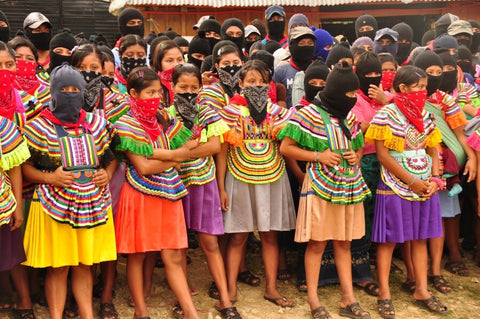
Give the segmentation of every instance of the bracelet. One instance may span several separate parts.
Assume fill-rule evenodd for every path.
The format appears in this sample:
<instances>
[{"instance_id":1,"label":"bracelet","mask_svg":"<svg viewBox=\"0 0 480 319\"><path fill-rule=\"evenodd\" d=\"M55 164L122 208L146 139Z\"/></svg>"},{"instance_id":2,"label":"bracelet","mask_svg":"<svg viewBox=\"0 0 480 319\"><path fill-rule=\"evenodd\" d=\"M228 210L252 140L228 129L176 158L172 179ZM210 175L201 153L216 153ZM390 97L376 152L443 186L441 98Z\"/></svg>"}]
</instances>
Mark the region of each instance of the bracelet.
<instances>
[{"instance_id":1,"label":"bracelet","mask_svg":"<svg viewBox=\"0 0 480 319\"><path fill-rule=\"evenodd\" d=\"M314 153L314 161L317 162L319 161L319 157L320 153L316 151Z\"/></svg>"},{"instance_id":2,"label":"bracelet","mask_svg":"<svg viewBox=\"0 0 480 319\"><path fill-rule=\"evenodd\" d=\"M411 186L412 186L417 179L417 177L416 176L412 176L412 178L411 182L406 185Z\"/></svg>"},{"instance_id":3,"label":"bracelet","mask_svg":"<svg viewBox=\"0 0 480 319\"><path fill-rule=\"evenodd\" d=\"M441 176L439 175L432 175L432 177L441 179Z\"/></svg>"},{"instance_id":4,"label":"bracelet","mask_svg":"<svg viewBox=\"0 0 480 319\"><path fill-rule=\"evenodd\" d=\"M441 190L445 189L445 187L444 183L440 178L433 176L430 178L430 182L434 182L439 186L437 187Z\"/></svg>"}]
</instances>

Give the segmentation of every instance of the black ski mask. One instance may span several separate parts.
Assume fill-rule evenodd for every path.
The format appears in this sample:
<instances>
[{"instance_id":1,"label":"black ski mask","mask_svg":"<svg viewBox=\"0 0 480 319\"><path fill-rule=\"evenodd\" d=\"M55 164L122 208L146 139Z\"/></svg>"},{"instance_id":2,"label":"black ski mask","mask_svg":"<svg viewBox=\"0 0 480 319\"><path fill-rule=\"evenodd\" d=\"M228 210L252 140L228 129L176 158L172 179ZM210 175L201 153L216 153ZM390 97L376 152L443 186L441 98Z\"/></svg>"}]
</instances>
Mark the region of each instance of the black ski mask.
<instances>
[{"instance_id":1,"label":"black ski mask","mask_svg":"<svg viewBox=\"0 0 480 319\"><path fill-rule=\"evenodd\" d=\"M71 51L76 45L76 42L74 38L71 34L67 32L63 32L54 36L50 42L50 64L49 68L50 72L56 67L61 65L65 62L69 64L71 59L71 55L67 56L61 55L54 52L54 49L61 47L65 48Z\"/></svg>"},{"instance_id":2,"label":"black ski mask","mask_svg":"<svg viewBox=\"0 0 480 319\"><path fill-rule=\"evenodd\" d=\"M313 35L304 35L294 39L290 40L289 47L290 52L292 60L296 66L298 66L301 70L305 71L310 64L311 64L315 54L315 45L305 46L299 46L298 43L303 39L308 38L312 38L313 42L315 39Z\"/></svg>"},{"instance_id":3,"label":"black ski mask","mask_svg":"<svg viewBox=\"0 0 480 319\"><path fill-rule=\"evenodd\" d=\"M360 89L364 95L368 97L368 91L371 85L379 86L381 80L382 68L381 63L376 55L370 52L366 52L361 55L358 60L356 66L356 73L358 77L360 85ZM379 76L365 76L370 73L377 73Z\"/></svg>"},{"instance_id":4,"label":"black ski mask","mask_svg":"<svg viewBox=\"0 0 480 319\"><path fill-rule=\"evenodd\" d=\"M29 39L34 45L37 49L38 50L44 51L49 50L50 41L52 40L52 31L45 33L32 33L30 29L29 31L27 28L26 33L26 34Z\"/></svg>"},{"instance_id":5,"label":"black ski mask","mask_svg":"<svg viewBox=\"0 0 480 319\"><path fill-rule=\"evenodd\" d=\"M443 70L443 64L441 58L436 53L429 50L425 50L425 51L421 53L416 57L414 61L414 66L420 67L424 71L431 66L438 66ZM429 96L436 92L440 85L443 76L434 76L428 75L427 92L427 96Z\"/></svg>"},{"instance_id":6,"label":"black ski mask","mask_svg":"<svg viewBox=\"0 0 480 319\"><path fill-rule=\"evenodd\" d=\"M240 19L235 18L231 18L226 20L225 20L221 28L221 36L222 40L228 40L232 41L239 49L241 53L242 52L244 47L245 37L244 36L245 32L243 24ZM240 37L234 37L227 35L227 30L232 26L238 27L241 30L242 34Z\"/></svg>"},{"instance_id":7,"label":"black ski mask","mask_svg":"<svg viewBox=\"0 0 480 319\"><path fill-rule=\"evenodd\" d=\"M323 91L324 87L314 86L308 83L311 79L319 79L326 80L329 73L329 69L321 60L317 60L308 67L305 72L304 85L305 95L305 99L309 102L313 102L314 99L318 92Z\"/></svg>"},{"instance_id":8,"label":"black ski mask","mask_svg":"<svg viewBox=\"0 0 480 319\"><path fill-rule=\"evenodd\" d=\"M278 42L282 40L284 36L284 31L286 22L285 21L285 17L283 21L267 21L267 25L268 33L270 39Z\"/></svg>"},{"instance_id":9,"label":"black ski mask","mask_svg":"<svg viewBox=\"0 0 480 319\"><path fill-rule=\"evenodd\" d=\"M120 13L117 20L119 29L123 37L124 35L131 34L136 34L143 38L144 36L144 18L142 14L138 9L132 8L125 8ZM142 20L142 24L135 26L127 26L127 22L134 19L138 19Z\"/></svg>"},{"instance_id":10,"label":"black ski mask","mask_svg":"<svg viewBox=\"0 0 480 319\"><path fill-rule=\"evenodd\" d=\"M6 23L7 25L7 27L0 27L0 41L7 43L10 37L10 26L7 18L5 14L1 11L0 12L0 21L2 21Z\"/></svg>"}]
</instances>

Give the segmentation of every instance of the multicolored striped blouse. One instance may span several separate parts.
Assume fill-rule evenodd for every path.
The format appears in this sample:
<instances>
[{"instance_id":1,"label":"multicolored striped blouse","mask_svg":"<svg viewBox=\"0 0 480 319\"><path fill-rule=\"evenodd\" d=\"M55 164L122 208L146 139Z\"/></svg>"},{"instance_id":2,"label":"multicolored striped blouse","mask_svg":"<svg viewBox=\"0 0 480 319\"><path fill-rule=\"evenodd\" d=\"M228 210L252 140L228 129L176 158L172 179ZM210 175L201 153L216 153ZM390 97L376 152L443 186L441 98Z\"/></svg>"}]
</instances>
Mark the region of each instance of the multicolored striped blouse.
<instances>
[{"instance_id":1,"label":"multicolored striped blouse","mask_svg":"<svg viewBox=\"0 0 480 319\"><path fill-rule=\"evenodd\" d=\"M115 123L120 117L128 112L129 106L125 96L121 94L115 90L108 89L104 89L105 106L104 110L105 112L105 116L110 123Z\"/></svg>"},{"instance_id":2,"label":"multicolored striped blouse","mask_svg":"<svg viewBox=\"0 0 480 319\"><path fill-rule=\"evenodd\" d=\"M198 111L198 115L191 130L193 135L192 138L197 140L200 143L206 143L210 137L217 136L221 137L230 129L224 121L223 121L215 110L206 104L201 105L197 103ZM215 165L212 156L202 158L198 158L190 161L182 162L179 174L185 186L187 187L191 185L203 185L214 180L215 178ZM177 111L174 105L169 107L168 111L170 115L175 117L183 123L183 119Z\"/></svg>"},{"instance_id":3,"label":"multicolored striped blouse","mask_svg":"<svg viewBox=\"0 0 480 319\"><path fill-rule=\"evenodd\" d=\"M349 113L345 121L346 126L352 134L352 139L348 140L340 126L338 118L333 117L320 107L310 104L296 112L283 130L279 132L278 137L282 139L286 136L296 141L298 146L306 150L322 152L328 149L339 154L349 150L358 150L364 146L363 136L356 118L353 112ZM371 194L362 176L361 171L358 165L351 166L343 157L341 163L333 168L319 162L307 162L307 172L311 180L311 186L316 195L322 199L331 203L347 205L361 202Z\"/></svg>"},{"instance_id":4,"label":"multicolored striped blouse","mask_svg":"<svg viewBox=\"0 0 480 319\"><path fill-rule=\"evenodd\" d=\"M36 90L34 95L30 95L30 94L24 91L19 91L25 110L26 120L30 121L37 117L46 106L47 108L51 100L50 87L41 82Z\"/></svg>"},{"instance_id":5,"label":"multicolored striped blouse","mask_svg":"<svg viewBox=\"0 0 480 319\"><path fill-rule=\"evenodd\" d=\"M0 226L4 225L9 223L12 215L16 208L16 202L8 176L5 172L15 167L20 165L27 160L30 156L27 144L21 134L19 127L5 117L0 116Z\"/></svg>"},{"instance_id":6,"label":"multicolored striped blouse","mask_svg":"<svg viewBox=\"0 0 480 319\"><path fill-rule=\"evenodd\" d=\"M108 217L107 212L111 205L111 198L108 186L102 187L96 187L92 180L95 169L106 168L115 157L111 144L115 137L115 131L111 123L96 114L88 113L85 121L78 130L56 125L41 115L26 125L25 133L32 156L31 161L36 168L43 171L53 171L62 165L65 170L73 171L75 178L73 184L68 188L59 187L48 184L38 184L35 191L45 212L55 220L62 223L66 223L76 228L89 228L105 223Z\"/></svg>"},{"instance_id":7,"label":"multicolored striped blouse","mask_svg":"<svg viewBox=\"0 0 480 319\"><path fill-rule=\"evenodd\" d=\"M467 121L464 113L459 106L453 96L444 92L438 90L428 98L429 103L430 102L442 110L445 119L452 130L463 125L466 125Z\"/></svg>"},{"instance_id":8,"label":"multicolored striped blouse","mask_svg":"<svg viewBox=\"0 0 480 319\"><path fill-rule=\"evenodd\" d=\"M383 108L374 116L366 133L365 138L368 142L374 144L376 140L384 141L385 147L389 149L389 154L406 170L411 174L422 180L427 180L431 175L431 171L432 161L429 155L425 153L425 148L430 147L437 147L441 141L442 137L440 131L436 126L434 117L425 110L423 111L424 133L419 132L402 113L395 104L389 104ZM409 186L396 176L382 166L381 169L381 177L383 182L390 187L395 194L405 199L412 201L423 201L427 198L420 197L411 190Z\"/></svg>"},{"instance_id":9,"label":"multicolored striped blouse","mask_svg":"<svg viewBox=\"0 0 480 319\"><path fill-rule=\"evenodd\" d=\"M167 130L163 132L156 141L152 141L150 137L130 111L121 117L115 122L115 127L120 138L120 143L116 149L119 151L130 152L135 155L148 156L153 155L154 148L171 149L176 149L185 143L192 135L190 131L186 128L174 117L169 116L166 112L162 111L163 115L167 121L171 123ZM159 174L145 175L141 175L127 158L126 182L135 190L145 195L160 197L169 200L174 201L178 200L187 195L187 191L176 170L172 167Z\"/></svg>"},{"instance_id":10,"label":"multicolored striped blouse","mask_svg":"<svg viewBox=\"0 0 480 319\"><path fill-rule=\"evenodd\" d=\"M207 104L214 108L217 112L219 111L229 104L230 99L228 95L224 90L222 86L218 82L211 85L204 86L199 94L198 101L199 104Z\"/></svg>"},{"instance_id":11,"label":"multicolored striped blouse","mask_svg":"<svg viewBox=\"0 0 480 319\"><path fill-rule=\"evenodd\" d=\"M279 179L285 170L285 163L279 152L276 134L286 123L296 108L293 108L288 110L272 103L269 99L267 106L267 114L264 120L258 125L250 116L249 108L244 105L231 104L220 110L220 115L230 127L230 131L224 135L225 141L229 143L227 162L227 166L233 177L241 181L251 184L264 184L273 182Z\"/></svg>"}]
</instances>

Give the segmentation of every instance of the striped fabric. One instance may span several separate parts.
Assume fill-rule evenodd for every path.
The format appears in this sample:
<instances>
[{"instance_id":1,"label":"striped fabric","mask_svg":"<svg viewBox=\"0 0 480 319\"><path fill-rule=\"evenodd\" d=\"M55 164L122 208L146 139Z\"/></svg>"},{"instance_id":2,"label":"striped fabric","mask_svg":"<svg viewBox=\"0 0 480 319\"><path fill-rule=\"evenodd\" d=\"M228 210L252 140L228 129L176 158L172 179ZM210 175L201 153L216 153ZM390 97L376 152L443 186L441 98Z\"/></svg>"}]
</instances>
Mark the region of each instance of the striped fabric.
<instances>
[{"instance_id":1,"label":"striped fabric","mask_svg":"<svg viewBox=\"0 0 480 319\"><path fill-rule=\"evenodd\" d=\"M124 96L114 90L105 89L105 107L104 107L106 119L112 123L115 123L120 117L128 112L129 108L128 102Z\"/></svg>"},{"instance_id":2,"label":"striped fabric","mask_svg":"<svg viewBox=\"0 0 480 319\"><path fill-rule=\"evenodd\" d=\"M241 105L229 105L220 111L220 115L225 121L231 129L225 136L225 141L230 143L227 160L227 166L229 170L236 179L253 184L264 184L273 182L279 179L285 170L285 163L278 150L278 144L276 141L276 134L281 127L285 125L295 108L288 110L280 107L274 104L269 101L267 105L267 114L263 122L257 125L250 116L248 107Z\"/></svg>"},{"instance_id":3,"label":"striped fabric","mask_svg":"<svg viewBox=\"0 0 480 319\"><path fill-rule=\"evenodd\" d=\"M187 135L183 141L172 142L176 139L183 135L186 129L179 121L174 118L168 118L173 122L165 133L161 134L157 140L152 142L149 136L129 111L119 119L115 124L121 143L116 149L120 151L127 151L137 155L148 156L153 155L154 148L171 149L173 144L183 144L192 134ZM170 168L159 174L145 175L140 175L131 162L127 160L126 181L133 188L142 194L159 197L169 200L174 201L178 200L187 195L187 191L178 174L174 168Z\"/></svg>"},{"instance_id":4,"label":"striped fabric","mask_svg":"<svg viewBox=\"0 0 480 319\"><path fill-rule=\"evenodd\" d=\"M33 96L24 91L19 91L25 110L26 120L30 121L37 117L40 114L44 107L47 107L51 100L50 89L49 87L42 83L41 82L39 86L36 90Z\"/></svg>"},{"instance_id":5,"label":"striped fabric","mask_svg":"<svg viewBox=\"0 0 480 319\"><path fill-rule=\"evenodd\" d=\"M352 134L352 141L348 140L343 133L340 127L339 120L329 116L325 111L312 104L304 107L293 115L284 129L278 133L279 138L283 138L286 136L296 141L299 147L312 151L322 152L328 149L332 151L340 154L346 150L356 150L363 147L363 137L356 118L351 111L347 117L346 123ZM342 159L341 163L333 168L318 162L308 162L307 167L307 172L311 180L311 186L317 196L326 201L336 204L340 204L347 205L362 202L365 198L371 194L362 176L360 169L358 165L352 166L348 164L346 160Z\"/></svg>"},{"instance_id":6,"label":"striped fabric","mask_svg":"<svg viewBox=\"0 0 480 319\"><path fill-rule=\"evenodd\" d=\"M22 136L18 127L12 121L0 116L0 197L0 226L9 223L12 215L16 208L16 202L11 187L9 179L5 172L14 167L18 166L27 160L30 156L26 142Z\"/></svg>"},{"instance_id":7,"label":"striped fabric","mask_svg":"<svg viewBox=\"0 0 480 319\"><path fill-rule=\"evenodd\" d=\"M192 128L193 137L200 143L206 143L211 136L218 136L220 137L230 129L213 108L206 104L198 104L198 115ZM198 158L190 161L182 162L179 174L186 187L193 185L203 185L214 180L215 178L215 166L212 156L202 158ZM183 122L182 118L176 110L174 104L168 108L169 114L176 117L179 121Z\"/></svg>"},{"instance_id":8,"label":"striped fabric","mask_svg":"<svg viewBox=\"0 0 480 319\"><path fill-rule=\"evenodd\" d=\"M204 86L202 90L200 91L198 101L199 104L207 104L211 106L216 110L219 111L229 104L230 99L227 93L223 89L221 85L217 83L213 83L215 84Z\"/></svg>"},{"instance_id":9,"label":"striped fabric","mask_svg":"<svg viewBox=\"0 0 480 319\"><path fill-rule=\"evenodd\" d=\"M94 170L87 168L73 170L75 181L68 189L47 184L38 184L36 191L39 200L46 213L58 222L70 224L73 228L89 228L105 223L108 217L107 212L111 204L111 199L108 187L97 187L92 181ZM68 156L75 156L77 159L85 155L85 150L72 149L68 152L61 148L53 123L41 116L26 124L25 134L31 151L34 157L38 154L48 155L52 162L62 160L62 154ZM102 117L89 113L86 117L97 157L94 162L98 163L98 158L104 155L110 146L111 141L115 134L113 126ZM74 129L63 128L70 135L76 136ZM40 167L41 163L34 162L33 165ZM69 159L68 163L76 164ZM85 166L92 164L85 162Z\"/></svg>"},{"instance_id":10,"label":"striped fabric","mask_svg":"<svg viewBox=\"0 0 480 319\"><path fill-rule=\"evenodd\" d=\"M428 179L431 173L432 159L425 153L425 148L430 147L437 147L441 141L441 133L435 125L434 117L427 111L423 110L424 133L420 133L415 128L401 112L395 104L390 104L381 109L374 117L366 134L365 139L371 143L375 143L375 140L383 140L386 147L390 150L389 153L406 171L420 179ZM421 198L411 190L409 186L382 166L381 169L381 178L395 193L402 198L413 201L425 200L425 198Z\"/></svg>"},{"instance_id":11,"label":"striped fabric","mask_svg":"<svg viewBox=\"0 0 480 319\"><path fill-rule=\"evenodd\" d=\"M454 129L461 126L466 125L467 121L464 113L457 103L455 99L452 95L437 90L428 100L429 101L441 109L444 113L444 117L451 129Z\"/></svg>"},{"instance_id":12,"label":"striped fabric","mask_svg":"<svg viewBox=\"0 0 480 319\"><path fill-rule=\"evenodd\" d=\"M459 103L470 103L471 100L479 97L479 95L475 87L471 84L463 82L459 82L457 86L456 91L456 101Z\"/></svg>"}]
</instances>

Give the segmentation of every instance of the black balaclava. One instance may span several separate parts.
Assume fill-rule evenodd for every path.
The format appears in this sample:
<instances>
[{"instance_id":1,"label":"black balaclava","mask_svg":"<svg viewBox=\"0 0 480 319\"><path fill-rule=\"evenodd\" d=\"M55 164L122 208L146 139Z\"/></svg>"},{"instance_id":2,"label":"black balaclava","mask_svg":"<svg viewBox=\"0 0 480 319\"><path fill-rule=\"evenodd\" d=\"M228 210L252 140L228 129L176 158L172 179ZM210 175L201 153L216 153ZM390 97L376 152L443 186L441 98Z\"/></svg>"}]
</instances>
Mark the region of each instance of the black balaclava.
<instances>
[{"instance_id":1,"label":"black balaclava","mask_svg":"<svg viewBox=\"0 0 480 319\"><path fill-rule=\"evenodd\" d=\"M435 37L437 37L443 34L447 34L447 30L449 25L453 22L459 20L458 16L454 15L450 13L447 13L443 15L434 23Z\"/></svg>"},{"instance_id":2,"label":"black balaclava","mask_svg":"<svg viewBox=\"0 0 480 319\"><path fill-rule=\"evenodd\" d=\"M355 24L355 31L357 38L359 38L363 36L367 36L371 38L373 40L378 29L378 27L377 20L373 16L366 14L362 15L356 19ZM361 26L372 26L374 30L370 31L360 32L358 31Z\"/></svg>"},{"instance_id":3,"label":"black balaclava","mask_svg":"<svg viewBox=\"0 0 480 319\"><path fill-rule=\"evenodd\" d=\"M473 32L472 39L472 43L470 47L472 54L476 54L480 48L480 33L478 32ZM473 20L469 20L467 21L471 24L472 28L476 28L480 29L480 25L477 21Z\"/></svg>"},{"instance_id":4,"label":"black balaclava","mask_svg":"<svg viewBox=\"0 0 480 319\"><path fill-rule=\"evenodd\" d=\"M357 61L356 68L356 74L359 80L360 89L364 94L364 95L368 97L368 91L371 84L378 86L381 81L382 67L381 63L378 58L375 54L368 52L370 53L364 52ZM371 77L366 77L366 74L370 73L375 72L380 74L379 76Z\"/></svg>"},{"instance_id":5,"label":"black balaclava","mask_svg":"<svg viewBox=\"0 0 480 319\"><path fill-rule=\"evenodd\" d=\"M64 123L77 123L84 103L84 96L85 82L81 73L75 68L67 64L63 64L53 70L50 76L50 90L52 99L49 106L50 110L55 116L59 120ZM73 86L79 88L81 92L60 92L61 89L68 86Z\"/></svg>"},{"instance_id":6,"label":"black balaclava","mask_svg":"<svg viewBox=\"0 0 480 319\"><path fill-rule=\"evenodd\" d=\"M305 35L298 38L290 40L289 45L289 49L291 56L292 60L295 64L297 66L302 70L306 70L307 67L311 64L315 54L315 45L309 46L298 46L298 44L302 39L307 38L312 38L314 42L315 40L312 35Z\"/></svg>"},{"instance_id":7,"label":"black balaclava","mask_svg":"<svg viewBox=\"0 0 480 319\"><path fill-rule=\"evenodd\" d=\"M435 50L435 51L441 59L444 66L447 65L455 67L453 71L443 71L442 75L442 79L440 83L439 89L444 92L451 93L454 91L457 86L458 81L457 78L458 74L456 61L454 59L450 54L448 50L444 49Z\"/></svg>"},{"instance_id":8,"label":"black balaclava","mask_svg":"<svg viewBox=\"0 0 480 319\"><path fill-rule=\"evenodd\" d=\"M179 34L170 28L166 31L165 30L165 34L169 39L174 40L178 35L179 37Z\"/></svg>"},{"instance_id":9,"label":"black balaclava","mask_svg":"<svg viewBox=\"0 0 480 319\"><path fill-rule=\"evenodd\" d=\"M447 34L444 34L434 39L434 49L441 48L452 49L450 48L458 49L458 43L456 39L454 37ZM455 61L458 57L458 53L453 54Z\"/></svg>"},{"instance_id":10,"label":"black balaclava","mask_svg":"<svg viewBox=\"0 0 480 319\"><path fill-rule=\"evenodd\" d=\"M260 60L264 62L268 67L272 76L273 76L274 70L274 57L272 54L265 50L259 50L257 51L256 51L250 55L249 60Z\"/></svg>"},{"instance_id":11,"label":"black balaclava","mask_svg":"<svg viewBox=\"0 0 480 319\"><path fill-rule=\"evenodd\" d=\"M33 33L28 29L30 28L26 28L25 33L29 40L33 43L37 50L45 51L49 49L49 44L52 38L52 29L50 29L50 32L44 33L45 32L39 33Z\"/></svg>"},{"instance_id":12,"label":"black balaclava","mask_svg":"<svg viewBox=\"0 0 480 319\"><path fill-rule=\"evenodd\" d=\"M271 40L269 42L268 40L265 46L266 50L272 54L277 50L281 48L281 46L277 41Z\"/></svg>"},{"instance_id":13,"label":"black balaclava","mask_svg":"<svg viewBox=\"0 0 480 319\"><path fill-rule=\"evenodd\" d=\"M188 40L181 36L178 36L173 39L173 41L180 47L188 47L189 45L189 44Z\"/></svg>"},{"instance_id":14,"label":"black balaclava","mask_svg":"<svg viewBox=\"0 0 480 319\"><path fill-rule=\"evenodd\" d=\"M0 10L0 21L2 21L6 23L7 25L7 27L0 27L0 41L7 43L10 37L10 26L6 15Z\"/></svg>"},{"instance_id":15,"label":"black balaclava","mask_svg":"<svg viewBox=\"0 0 480 319\"><path fill-rule=\"evenodd\" d=\"M438 66L443 70L443 64L440 58L436 53L429 50L425 50L425 51L421 53L416 57L414 61L414 65L420 68L425 71L429 67L434 65ZM428 75L427 96L429 96L436 92L440 85L443 76L434 76Z\"/></svg>"},{"instance_id":16,"label":"black balaclava","mask_svg":"<svg viewBox=\"0 0 480 319\"><path fill-rule=\"evenodd\" d=\"M286 23L286 18L284 15L284 20L282 21L267 21L266 23L267 25L268 35L271 40L280 41L283 39L284 35L284 31Z\"/></svg>"},{"instance_id":17,"label":"black balaclava","mask_svg":"<svg viewBox=\"0 0 480 319\"><path fill-rule=\"evenodd\" d=\"M326 64L330 69L333 65L337 63L340 59L345 58L351 58L353 62L353 55L349 49L343 44L341 44L345 42L341 42L341 43L335 45L331 50L327 57Z\"/></svg>"},{"instance_id":18,"label":"black balaclava","mask_svg":"<svg viewBox=\"0 0 480 319\"><path fill-rule=\"evenodd\" d=\"M434 40L435 38L435 30L428 30L423 34L421 42L422 46L426 46L428 42Z\"/></svg>"},{"instance_id":19,"label":"black balaclava","mask_svg":"<svg viewBox=\"0 0 480 319\"><path fill-rule=\"evenodd\" d=\"M399 64L403 63L408 57L410 53L412 48L413 38L413 30L407 23L401 22L392 27L392 31L393 30L399 33L397 44L398 42L398 48L396 57ZM399 40L408 40L410 43L400 43Z\"/></svg>"},{"instance_id":20,"label":"black balaclava","mask_svg":"<svg viewBox=\"0 0 480 319\"><path fill-rule=\"evenodd\" d=\"M209 32L214 32L220 35L221 33L221 25L217 20L213 19L208 19L203 22L200 26L198 30L198 32L199 32L203 31L205 34ZM212 48L221 40L211 37L205 37L208 41L210 49L210 51L214 49Z\"/></svg>"},{"instance_id":21,"label":"black balaclava","mask_svg":"<svg viewBox=\"0 0 480 319\"><path fill-rule=\"evenodd\" d=\"M474 73L474 70L472 62L473 56L470 50L470 49L463 45L460 45L458 49L458 59L462 61L457 61L457 64L462 70L465 73L471 74L473 77ZM471 62L464 61L462 60L467 60Z\"/></svg>"},{"instance_id":22,"label":"black balaclava","mask_svg":"<svg viewBox=\"0 0 480 319\"><path fill-rule=\"evenodd\" d=\"M199 32L197 36L193 37L189 45L187 57L188 57L188 62L193 64L195 65L200 69L202 64L202 60L197 59L192 56L193 53L200 53L204 55L205 57L211 54L211 50L210 50L208 41L204 36L204 32Z\"/></svg>"},{"instance_id":23,"label":"black balaclava","mask_svg":"<svg viewBox=\"0 0 480 319\"><path fill-rule=\"evenodd\" d=\"M244 37L245 32L244 27L242 21L236 18L230 18L226 20L225 20L221 27L221 39L224 40L228 40L232 41L239 49L241 53L243 50L245 39L245 35ZM242 31L242 35L239 37L232 37L227 35L226 33L227 29L232 26L236 26Z\"/></svg>"},{"instance_id":24,"label":"black balaclava","mask_svg":"<svg viewBox=\"0 0 480 319\"><path fill-rule=\"evenodd\" d=\"M335 117L340 119L339 123L343 132L348 139L351 139L351 133L345 124L345 120L348 114L355 104L357 99L346 96L346 92L357 91L359 87L359 81L352 68L345 60L341 63L336 64L327 77L327 83L323 91L319 92L315 98L314 103L322 108Z\"/></svg>"},{"instance_id":25,"label":"black balaclava","mask_svg":"<svg viewBox=\"0 0 480 319\"><path fill-rule=\"evenodd\" d=\"M143 38L144 36L144 25L145 23L143 15L138 9L132 8L125 8L120 13L117 20L119 29L123 37L124 35L131 34L136 34ZM127 26L127 22L133 19L138 19L142 20L142 24L137 26Z\"/></svg>"},{"instance_id":26,"label":"black balaclava","mask_svg":"<svg viewBox=\"0 0 480 319\"><path fill-rule=\"evenodd\" d=\"M49 68L50 72L56 67L61 65L66 62L70 64L71 56L65 56L57 54L53 50L58 47L63 47L72 50L76 46L76 42L72 34L65 31L56 35L51 39L50 44L50 64Z\"/></svg>"},{"instance_id":27,"label":"black balaclava","mask_svg":"<svg viewBox=\"0 0 480 319\"><path fill-rule=\"evenodd\" d=\"M311 79L321 79L326 80L327 77L330 71L324 62L320 60L316 60L307 68L305 72L304 83L305 98L308 102L312 103L314 99L318 92L323 91L324 87L313 86L308 83Z\"/></svg>"}]
</instances>

